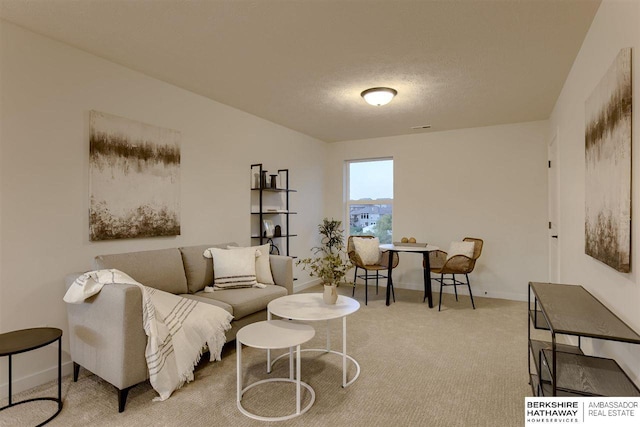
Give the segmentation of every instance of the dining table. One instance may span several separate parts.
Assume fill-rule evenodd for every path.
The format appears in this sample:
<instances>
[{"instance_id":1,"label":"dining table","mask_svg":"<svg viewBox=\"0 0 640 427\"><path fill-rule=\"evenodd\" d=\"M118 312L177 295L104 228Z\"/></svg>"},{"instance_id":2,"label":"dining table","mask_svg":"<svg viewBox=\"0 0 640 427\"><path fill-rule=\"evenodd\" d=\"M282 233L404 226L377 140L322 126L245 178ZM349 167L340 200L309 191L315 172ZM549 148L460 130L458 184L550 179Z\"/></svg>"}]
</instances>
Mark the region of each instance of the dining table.
<instances>
[{"instance_id":1,"label":"dining table","mask_svg":"<svg viewBox=\"0 0 640 427\"><path fill-rule=\"evenodd\" d=\"M428 304L429 308L433 308L433 302L431 282L429 253L435 251L439 250L439 247L433 245L416 243L404 245L402 244L395 244L381 244L379 247L381 251L388 253L388 282L386 290L386 305L390 306L390 297L393 290L393 282L392 275L393 265L392 261L394 253L404 252L415 253L421 253L423 256L424 295L423 302L428 299Z\"/></svg>"}]
</instances>

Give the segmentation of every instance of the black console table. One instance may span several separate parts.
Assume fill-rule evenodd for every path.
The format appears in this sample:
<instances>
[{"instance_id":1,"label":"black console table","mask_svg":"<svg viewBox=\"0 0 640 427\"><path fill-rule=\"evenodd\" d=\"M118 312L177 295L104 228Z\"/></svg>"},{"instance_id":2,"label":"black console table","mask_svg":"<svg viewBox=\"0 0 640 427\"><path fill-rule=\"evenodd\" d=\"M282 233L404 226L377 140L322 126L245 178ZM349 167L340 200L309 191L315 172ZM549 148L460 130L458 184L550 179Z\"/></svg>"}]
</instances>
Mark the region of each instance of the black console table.
<instances>
[{"instance_id":1,"label":"black console table","mask_svg":"<svg viewBox=\"0 0 640 427\"><path fill-rule=\"evenodd\" d=\"M581 346L581 337L640 344L640 336L620 319L582 286L559 284L529 282L529 315L530 319L528 327L530 382L534 396L640 396L640 391L614 359L584 355ZM549 330L551 335L551 342L531 339L531 327ZM557 335L568 335L578 337L578 346L556 343Z\"/></svg>"},{"instance_id":2,"label":"black console table","mask_svg":"<svg viewBox=\"0 0 640 427\"><path fill-rule=\"evenodd\" d=\"M0 411L16 405L39 400L50 400L58 403L58 409L51 417L36 426L41 426L49 422L59 414L63 405L62 401L61 384L62 375L61 368L61 344L62 330L55 328L44 327L40 328L35 328L19 330L6 333L0 334L0 357L8 355L8 404L0 409ZM58 340L58 397L42 397L29 399L17 402L12 402L12 356L21 353L37 349L53 343Z\"/></svg>"}]
</instances>

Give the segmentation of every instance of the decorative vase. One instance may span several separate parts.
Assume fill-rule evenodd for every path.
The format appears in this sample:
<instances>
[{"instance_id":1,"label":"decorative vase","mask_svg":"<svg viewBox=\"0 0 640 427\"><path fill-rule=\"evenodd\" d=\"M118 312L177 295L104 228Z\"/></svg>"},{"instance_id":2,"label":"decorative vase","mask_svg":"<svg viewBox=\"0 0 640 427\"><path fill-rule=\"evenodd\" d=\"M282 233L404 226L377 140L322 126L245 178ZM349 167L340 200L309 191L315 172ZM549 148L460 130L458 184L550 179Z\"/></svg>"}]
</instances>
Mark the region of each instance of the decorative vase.
<instances>
[{"instance_id":1,"label":"decorative vase","mask_svg":"<svg viewBox=\"0 0 640 427\"><path fill-rule=\"evenodd\" d=\"M325 304L329 304L331 305L336 304L336 302L338 298L337 290L337 286L335 285L324 285L324 287L323 300Z\"/></svg>"}]
</instances>

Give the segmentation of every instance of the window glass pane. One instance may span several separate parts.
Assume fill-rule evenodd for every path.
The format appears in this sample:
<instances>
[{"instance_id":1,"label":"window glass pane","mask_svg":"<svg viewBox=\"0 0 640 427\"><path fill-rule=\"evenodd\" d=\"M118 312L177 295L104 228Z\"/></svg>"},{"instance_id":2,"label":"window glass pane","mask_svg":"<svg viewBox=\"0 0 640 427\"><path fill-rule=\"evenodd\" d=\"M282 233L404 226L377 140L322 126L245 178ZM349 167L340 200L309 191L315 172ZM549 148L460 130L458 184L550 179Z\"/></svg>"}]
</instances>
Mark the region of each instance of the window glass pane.
<instances>
[{"instance_id":1,"label":"window glass pane","mask_svg":"<svg viewBox=\"0 0 640 427\"><path fill-rule=\"evenodd\" d=\"M349 235L372 235L378 237L381 243L392 243L392 205L388 204L350 204L349 209Z\"/></svg>"},{"instance_id":2,"label":"window glass pane","mask_svg":"<svg viewBox=\"0 0 640 427\"><path fill-rule=\"evenodd\" d=\"M381 243L392 243L393 186L393 159L385 159L384 160L352 161L348 163L349 171L348 175L349 179L348 185L349 193L347 204L347 211L350 235L372 235L378 237Z\"/></svg>"},{"instance_id":3,"label":"window glass pane","mask_svg":"<svg viewBox=\"0 0 640 427\"><path fill-rule=\"evenodd\" d=\"M393 199L393 160L379 160L373 161L350 162L349 167L349 200L378 199Z\"/></svg>"}]
</instances>

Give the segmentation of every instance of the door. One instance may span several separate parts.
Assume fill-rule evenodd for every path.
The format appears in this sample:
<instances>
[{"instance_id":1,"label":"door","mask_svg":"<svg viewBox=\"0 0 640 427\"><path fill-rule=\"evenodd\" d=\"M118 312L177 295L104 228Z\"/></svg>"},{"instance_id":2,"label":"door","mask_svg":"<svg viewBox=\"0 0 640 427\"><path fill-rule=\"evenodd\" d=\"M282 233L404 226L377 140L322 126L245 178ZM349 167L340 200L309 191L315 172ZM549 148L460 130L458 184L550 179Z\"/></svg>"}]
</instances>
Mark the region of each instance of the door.
<instances>
[{"instance_id":1,"label":"door","mask_svg":"<svg viewBox=\"0 0 640 427\"><path fill-rule=\"evenodd\" d=\"M559 283L559 247L558 212L558 158L558 133L557 130L549 144L548 149L548 227L549 255L549 281L555 283Z\"/></svg>"}]
</instances>

